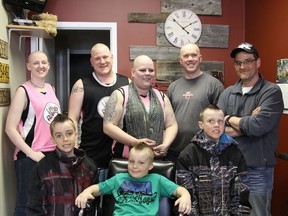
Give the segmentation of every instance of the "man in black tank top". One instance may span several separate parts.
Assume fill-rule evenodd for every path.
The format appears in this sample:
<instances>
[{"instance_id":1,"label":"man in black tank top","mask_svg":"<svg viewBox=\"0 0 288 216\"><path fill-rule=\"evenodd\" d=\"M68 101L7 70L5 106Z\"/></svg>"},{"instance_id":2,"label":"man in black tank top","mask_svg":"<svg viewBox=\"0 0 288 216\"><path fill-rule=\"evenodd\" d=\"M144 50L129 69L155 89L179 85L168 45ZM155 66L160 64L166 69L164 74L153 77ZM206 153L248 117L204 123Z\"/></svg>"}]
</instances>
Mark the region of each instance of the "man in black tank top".
<instances>
[{"instance_id":1,"label":"man in black tank top","mask_svg":"<svg viewBox=\"0 0 288 216\"><path fill-rule=\"evenodd\" d=\"M74 85L71 92L69 103L69 111L68 113L69 117L73 119L81 135L81 140L78 147L86 151L87 155L95 161L100 168L99 177L99 181L103 181L106 179L108 166L112 155L111 148L113 140L108 136L103 133L103 119L106 103L108 100L111 93L116 89L129 83L129 79L122 75L112 72L113 59L113 55L109 49L105 44L97 43L92 48L90 62L95 71L88 76L78 80Z\"/></svg>"}]
</instances>

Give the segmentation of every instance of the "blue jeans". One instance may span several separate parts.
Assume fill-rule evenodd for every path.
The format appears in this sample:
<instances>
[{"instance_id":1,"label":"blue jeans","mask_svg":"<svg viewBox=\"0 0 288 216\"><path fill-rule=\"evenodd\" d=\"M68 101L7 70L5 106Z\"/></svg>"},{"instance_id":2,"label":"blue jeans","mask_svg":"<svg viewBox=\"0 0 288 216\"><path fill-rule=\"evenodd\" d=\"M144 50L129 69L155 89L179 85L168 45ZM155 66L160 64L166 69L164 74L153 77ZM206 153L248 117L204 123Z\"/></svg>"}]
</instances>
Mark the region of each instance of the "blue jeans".
<instances>
[{"instance_id":1,"label":"blue jeans","mask_svg":"<svg viewBox=\"0 0 288 216\"><path fill-rule=\"evenodd\" d=\"M250 192L249 201L252 207L252 212L251 210L250 216L270 216L271 203L273 186L274 180L274 167L249 167L248 170L250 181Z\"/></svg>"},{"instance_id":2,"label":"blue jeans","mask_svg":"<svg viewBox=\"0 0 288 216\"><path fill-rule=\"evenodd\" d=\"M99 177L98 175L99 182L103 182L107 179L108 173L108 169L99 168L98 171ZM99 207L102 208L103 198L102 194L100 197L100 202Z\"/></svg>"},{"instance_id":3,"label":"blue jeans","mask_svg":"<svg viewBox=\"0 0 288 216\"><path fill-rule=\"evenodd\" d=\"M98 170L99 173L98 180L99 178L99 182L104 182L107 178L108 173L108 169L104 169L100 168Z\"/></svg>"},{"instance_id":4,"label":"blue jeans","mask_svg":"<svg viewBox=\"0 0 288 216\"><path fill-rule=\"evenodd\" d=\"M31 159L27 157L25 158L19 159L14 161L15 170L16 174L17 192L16 200L16 204L14 212L14 216L26 216L27 193L28 191L29 183L31 180L33 169L36 163L36 162Z\"/></svg>"}]
</instances>

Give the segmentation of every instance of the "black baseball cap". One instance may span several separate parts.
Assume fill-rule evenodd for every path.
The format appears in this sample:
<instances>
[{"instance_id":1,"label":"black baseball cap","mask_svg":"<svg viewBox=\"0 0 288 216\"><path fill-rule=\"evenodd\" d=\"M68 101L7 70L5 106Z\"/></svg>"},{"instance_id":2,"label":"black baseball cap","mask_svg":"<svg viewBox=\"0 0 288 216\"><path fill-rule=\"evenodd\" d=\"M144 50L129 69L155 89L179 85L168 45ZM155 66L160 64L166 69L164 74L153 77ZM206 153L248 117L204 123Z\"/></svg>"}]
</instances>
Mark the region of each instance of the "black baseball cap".
<instances>
[{"instance_id":1,"label":"black baseball cap","mask_svg":"<svg viewBox=\"0 0 288 216\"><path fill-rule=\"evenodd\" d=\"M259 54L257 50L252 44L245 42L243 43L242 43L235 48L231 51L230 56L233 58L235 58L236 54L242 51L253 54L258 58L259 58Z\"/></svg>"}]
</instances>

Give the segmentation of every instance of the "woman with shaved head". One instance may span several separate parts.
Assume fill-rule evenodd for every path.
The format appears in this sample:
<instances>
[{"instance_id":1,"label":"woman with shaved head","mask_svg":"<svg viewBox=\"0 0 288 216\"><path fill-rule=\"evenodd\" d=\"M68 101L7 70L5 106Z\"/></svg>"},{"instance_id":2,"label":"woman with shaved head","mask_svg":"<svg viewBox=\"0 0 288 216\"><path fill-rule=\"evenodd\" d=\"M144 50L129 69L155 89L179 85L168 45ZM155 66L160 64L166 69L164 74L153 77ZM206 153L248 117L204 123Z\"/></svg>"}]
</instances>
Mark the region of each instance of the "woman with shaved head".
<instances>
[{"instance_id":1,"label":"woman with shaved head","mask_svg":"<svg viewBox=\"0 0 288 216\"><path fill-rule=\"evenodd\" d=\"M113 151L114 157L119 157L128 158L130 148L141 142L143 142L149 145L153 148L156 157L161 157L165 155L170 145L176 136L178 128L172 107L168 98L164 93L152 87L152 84L155 78L155 73L154 64L151 58L145 55L139 55L134 61L133 67L131 70L131 76L132 82L128 85L114 91L111 95L105 111L103 127L105 133L115 140Z\"/></svg>"}]
</instances>

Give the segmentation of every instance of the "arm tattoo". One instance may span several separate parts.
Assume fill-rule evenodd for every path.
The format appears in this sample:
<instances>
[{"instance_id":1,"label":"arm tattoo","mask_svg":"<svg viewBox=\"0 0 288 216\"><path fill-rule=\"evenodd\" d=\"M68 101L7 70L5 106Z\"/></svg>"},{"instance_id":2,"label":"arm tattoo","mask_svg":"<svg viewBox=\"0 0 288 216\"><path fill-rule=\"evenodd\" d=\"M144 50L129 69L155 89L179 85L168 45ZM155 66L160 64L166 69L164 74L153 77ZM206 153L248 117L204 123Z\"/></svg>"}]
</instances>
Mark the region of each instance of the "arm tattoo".
<instances>
[{"instance_id":1,"label":"arm tattoo","mask_svg":"<svg viewBox=\"0 0 288 216\"><path fill-rule=\"evenodd\" d=\"M111 95L106 105L104 119L104 123L106 124L111 122L115 119L117 115L116 111L116 107L118 100L118 98L116 94L111 94Z\"/></svg>"},{"instance_id":2,"label":"arm tattoo","mask_svg":"<svg viewBox=\"0 0 288 216\"><path fill-rule=\"evenodd\" d=\"M75 86L72 88L72 93L84 92L84 88L83 87Z\"/></svg>"}]
</instances>

